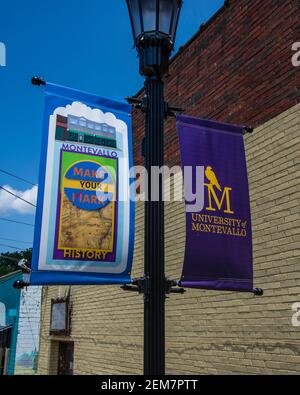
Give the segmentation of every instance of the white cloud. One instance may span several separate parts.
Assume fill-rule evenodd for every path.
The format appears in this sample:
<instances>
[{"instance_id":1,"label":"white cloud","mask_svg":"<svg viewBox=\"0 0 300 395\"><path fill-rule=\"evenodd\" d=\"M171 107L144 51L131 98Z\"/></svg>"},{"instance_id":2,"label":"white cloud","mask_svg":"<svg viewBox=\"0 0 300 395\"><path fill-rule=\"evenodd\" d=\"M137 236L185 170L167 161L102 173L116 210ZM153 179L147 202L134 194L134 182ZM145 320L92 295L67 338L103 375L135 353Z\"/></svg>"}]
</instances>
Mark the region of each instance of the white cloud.
<instances>
[{"instance_id":1,"label":"white cloud","mask_svg":"<svg viewBox=\"0 0 300 395\"><path fill-rule=\"evenodd\" d=\"M60 107L55 110L54 114L55 114L67 117L69 115L78 116L82 116L88 119L88 120L100 123L106 123L116 128L120 132L126 131L127 129L126 123L121 120L117 119L115 115L109 112L105 113L98 109L93 109L84 104L80 102L73 102L72 105L68 105L65 107Z\"/></svg>"},{"instance_id":2,"label":"white cloud","mask_svg":"<svg viewBox=\"0 0 300 395\"><path fill-rule=\"evenodd\" d=\"M34 207L19 199L10 194L4 190L0 189L0 214L8 214L12 212L17 212L21 214L32 214L36 211ZM30 189L23 191L19 191L15 189L8 185L2 186L9 191L34 204L36 204L38 187L34 186Z\"/></svg>"}]
</instances>

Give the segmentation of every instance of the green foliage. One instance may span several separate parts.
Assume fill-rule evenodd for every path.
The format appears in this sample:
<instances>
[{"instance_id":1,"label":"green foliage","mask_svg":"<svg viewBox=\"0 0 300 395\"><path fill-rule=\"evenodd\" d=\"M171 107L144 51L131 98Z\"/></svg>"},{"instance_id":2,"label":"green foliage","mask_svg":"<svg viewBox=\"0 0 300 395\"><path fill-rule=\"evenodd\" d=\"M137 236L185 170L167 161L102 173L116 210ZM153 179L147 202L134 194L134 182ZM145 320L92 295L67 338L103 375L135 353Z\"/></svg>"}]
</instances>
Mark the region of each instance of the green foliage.
<instances>
[{"instance_id":1,"label":"green foliage","mask_svg":"<svg viewBox=\"0 0 300 395\"><path fill-rule=\"evenodd\" d=\"M22 259L26 259L28 260L28 264L26 264L30 267L32 256L32 250L31 248L23 251L9 252L4 253L0 254L0 276L2 276L10 273L20 269L18 266L18 261Z\"/></svg>"}]
</instances>

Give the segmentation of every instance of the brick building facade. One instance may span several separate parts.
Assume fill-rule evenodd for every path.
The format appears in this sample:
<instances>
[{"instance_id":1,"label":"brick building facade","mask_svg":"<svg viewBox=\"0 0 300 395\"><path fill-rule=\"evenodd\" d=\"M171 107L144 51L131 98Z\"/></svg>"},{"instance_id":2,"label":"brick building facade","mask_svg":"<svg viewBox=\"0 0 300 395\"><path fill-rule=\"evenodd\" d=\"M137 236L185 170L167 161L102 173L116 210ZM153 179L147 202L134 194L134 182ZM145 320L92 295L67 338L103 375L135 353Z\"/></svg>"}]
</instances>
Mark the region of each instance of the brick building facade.
<instances>
[{"instance_id":1,"label":"brick building facade","mask_svg":"<svg viewBox=\"0 0 300 395\"><path fill-rule=\"evenodd\" d=\"M229 0L172 59L169 76L166 81L166 98L172 105L183 107L188 115L253 126L254 133L246 137L246 149L250 187L254 240L254 260L255 284L265 289L265 296L261 299L248 294L190 290L184 295L172 295L166 304L166 368L168 374L275 373L300 373L300 329L292 326L292 304L300 301L300 188L299 184L300 174L299 154L300 146L300 69L292 65L292 44L300 39L300 0ZM74 374L122 373L127 374L142 374L143 342L143 297L121 291L117 286L109 287L72 287L70 293L73 307L71 336L67 338L49 337L51 299L63 296L66 291L63 287L44 287L43 293L39 374L57 374L58 341L74 341ZM166 203L166 274L173 278L180 278L183 259L185 238L185 216L183 203ZM136 233L133 277L143 275L143 204L138 202L136 210ZM165 140L166 164L170 166L180 164L177 134L174 118L166 122ZM133 111L133 139L135 164L142 164L141 143L144 133L143 114Z\"/></svg>"}]
</instances>

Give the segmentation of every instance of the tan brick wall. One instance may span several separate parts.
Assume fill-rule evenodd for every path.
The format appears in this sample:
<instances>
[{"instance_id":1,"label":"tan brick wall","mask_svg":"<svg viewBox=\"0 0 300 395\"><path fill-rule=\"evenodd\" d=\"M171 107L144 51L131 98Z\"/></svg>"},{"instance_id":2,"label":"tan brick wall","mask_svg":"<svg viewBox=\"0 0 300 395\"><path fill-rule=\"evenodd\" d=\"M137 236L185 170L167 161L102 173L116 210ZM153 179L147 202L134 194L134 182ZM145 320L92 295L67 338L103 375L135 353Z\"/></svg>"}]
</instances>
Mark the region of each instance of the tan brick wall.
<instances>
[{"instance_id":1,"label":"tan brick wall","mask_svg":"<svg viewBox=\"0 0 300 395\"><path fill-rule=\"evenodd\" d=\"M142 350L143 334L143 308L142 297L124 292L117 286L75 286L71 288L71 299L73 308L72 319L72 333L69 338L49 336L51 300L66 295L66 287L44 287L42 299L41 330L40 351L38 369L39 374L57 374L58 341L74 341L74 374L122 374L141 373L143 362ZM135 260L141 263L143 252L142 240L138 237L136 241L135 254ZM138 210L136 221L137 227L141 227L142 210ZM141 276L143 272L136 264L133 276Z\"/></svg>"},{"instance_id":2,"label":"tan brick wall","mask_svg":"<svg viewBox=\"0 0 300 395\"><path fill-rule=\"evenodd\" d=\"M255 284L265 289L265 296L260 298L247 294L194 290L190 290L184 295L172 295L167 301L166 327L167 337L167 374L206 374L239 373L243 374L300 373L300 329L291 327L292 307L293 302L300 302L300 188L299 184L300 174L299 154L300 148L300 105L297 105L256 129L253 135L245 137L249 172L254 240L254 256ZM73 303L72 338L75 343L75 373L80 374L137 374L142 372L143 312L142 296L121 291L118 286L100 287L72 287L71 294ZM169 203L166 207L166 273L173 278L180 278L183 259L185 236L185 221L183 203ZM55 373L57 358L54 341L50 342L49 331L50 302L52 297L63 296L63 287L44 288L39 373ZM143 274L143 206L140 202L137 206L134 269L133 277Z\"/></svg>"}]
</instances>

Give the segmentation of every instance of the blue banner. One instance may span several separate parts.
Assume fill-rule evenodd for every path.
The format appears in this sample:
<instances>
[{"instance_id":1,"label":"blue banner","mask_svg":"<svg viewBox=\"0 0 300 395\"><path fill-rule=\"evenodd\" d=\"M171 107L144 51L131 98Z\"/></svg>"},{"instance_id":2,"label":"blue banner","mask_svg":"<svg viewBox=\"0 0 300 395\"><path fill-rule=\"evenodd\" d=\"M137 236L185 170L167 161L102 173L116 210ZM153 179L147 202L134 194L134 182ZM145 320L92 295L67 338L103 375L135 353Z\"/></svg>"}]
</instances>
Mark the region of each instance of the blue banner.
<instances>
[{"instance_id":1,"label":"blue banner","mask_svg":"<svg viewBox=\"0 0 300 395\"><path fill-rule=\"evenodd\" d=\"M31 285L63 285L124 284L130 282L134 242L134 198L130 199L130 187L131 183L130 172L132 165L132 142L131 107L128 105L64 87L47 83L38 197L33 251L32 270L30 281Z\"/></svg>"}]
</instances>

